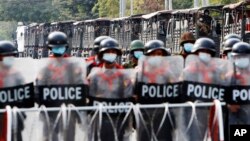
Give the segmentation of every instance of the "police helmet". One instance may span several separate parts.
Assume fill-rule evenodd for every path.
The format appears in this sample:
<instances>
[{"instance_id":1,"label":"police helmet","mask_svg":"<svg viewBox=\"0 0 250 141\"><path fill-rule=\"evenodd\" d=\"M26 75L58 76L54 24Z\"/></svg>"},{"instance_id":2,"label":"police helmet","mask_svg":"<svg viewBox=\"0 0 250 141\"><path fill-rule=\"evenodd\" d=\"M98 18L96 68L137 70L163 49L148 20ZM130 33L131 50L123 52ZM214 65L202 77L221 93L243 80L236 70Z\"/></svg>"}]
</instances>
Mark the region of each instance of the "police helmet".
<instances>
[{"instance_id":1,"label":"police helmet","mask_svg":"<svg viewBox=\"0 0 250 141\"><path fill-rule=\"evenodd\" d=\"M0 55L3 56L12 55L16 55L18 52L17 47L15 47L15 45L10 41L0 41Z\"/></svg>"},{"instance_id":2,"label":"police helmet","mask_svg":"<svg viewBox=\"0 0 250 141\"><path fill-rule=\"evenodd\" d=\"M53 32L48 35L48 39L47 44L49 49L50 49L57 46L64 46L68 47L67 35L64 33L59 31L55 31Z\"/></svg>"},{"instance_id":3,"label":"police helmet","mask_svg":"<svg viewBox=\"0 0 250 141\"><path fill-rule=\"evenodd\" d=\"M235 38L230 38L224 42L223 47L223 53L230 52L232 49L233 45L241 41L239 40L241 39Z\"/></svg>"},{"instance_id":4,"label":"police helmet","mask_svg":"<svg viewBox=\"0 0 250 141\"><path fill-rule=\"evenodd\" d=\"M101 41L100 46L99 54L104 54L102 53L108 50L112 50L110 49L116 50L117 54L118 55L122 55L122 52L120 48L119 49L119 45L117 41L117 40L114 39L110 37L111 38L107 38Z\"/></svg>"},{"instance_id":5,"label":"police helmet","mask_svg":"<svg viewBox=\"0 0 250 141\"><path fill-rule=\"evenodd\" d=\"M216 51L216 47L215 43L212 39L203 37L204 38L200 38L197 40L196 41L191 52L193 53L197 53L198 51L202 51L202 50L210 52L212 56L215 56Z\"/></svg>"},{"instance_id":6,"label":"police helmet","mask_svg":"<svg viewBox=\"0 0 250 141\"><path fill-rule=\"evenodd\" d=\"M99 50L101 41L105 39L110 38L109 36L101 36L97 37L94 41L94 48L93 48L95 52L98 52Z\"/></svg>"},{"instance_id":7,"label":"police helmet","mask_svg":"<svg viewBox=\"0 0 250 141\"><path fill-rule=\"evenodd\" d=\"M235 55L233 56L238 55L245 55L250 54L250 45L247 43L243 42L239 42L235 44L234 44L232 48L232 55Z\"/></svg>"},{"instance_id":8,"label":"police helmet","mask_svg":"<svg viewBox=\"0 0 250 141\"><path fill-rule=\"evenodd\" d=\"M240 40L241 38L239 35L235 34L229 34L224 37L224 42L229 39L232 38L236 38Z\"/></svg>"},{"instance_id":9,"label":"police helmet","mask_svg":"<svg viewBox=\"0 0 250 141\"><path fill-rule=\"evenodd\" d=\"M160 40L152 40L148 41L145 45L145 54L147 55L154 51L159 49L164 51L164 52L166 56L171 55L171 53L164 47L164 43Z\"/></svg>"},{"instance_id":10,"label":"police helmet","mask_svg":"<svg viewBox=\"0 0 250 141\"><path fill-rule=\"evenodd\" d=\"M130 47L130 53L131 53L136 50L144 50L144 45L142 41L140 40L135 40L131 42Z\"/></svg>"}]
</instances>

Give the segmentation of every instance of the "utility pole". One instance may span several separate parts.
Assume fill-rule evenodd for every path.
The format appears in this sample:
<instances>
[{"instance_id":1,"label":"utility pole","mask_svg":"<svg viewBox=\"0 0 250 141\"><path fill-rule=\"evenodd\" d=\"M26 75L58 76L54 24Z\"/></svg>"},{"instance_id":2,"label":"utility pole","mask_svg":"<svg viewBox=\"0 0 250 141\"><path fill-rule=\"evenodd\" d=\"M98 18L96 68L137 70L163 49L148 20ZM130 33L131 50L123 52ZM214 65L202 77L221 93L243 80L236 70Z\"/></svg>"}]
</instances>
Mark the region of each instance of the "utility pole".
<instances>
[{"instance_id":1,"label":"utility pole","mask_svg":"<svg viewBox=\"0 0 250 141\"><path fill-rule=\"evenodd\" d=\"M123 9L123 13L122 17L126 16L125 15L126 4L126 0L123 0L123 6L122 11Z\"/></svg>"},{"instance_id":2,"label":"utility pole","mask_svg":"<svg viewBox=\"0 0 250 141\"><path fill-rule=\"evenodd\" d=\"M120 17L124 17L125 15L126 1L127 0L119 0L119 9L120 13L119 11L120 15L119 13Z\"/></svg>"},{"instance_id":3,"label":"utility pole","mask_svg":"<svg viewBox=\"0 0 250 141\"><path fill-rule=\"evenodd\" d=\"M199 6L199 0L194 0L194 8L200 7Z\"/></svg>"},{"instance_id":4,"label":"utility pole","mask_svg":"<svg viewBox=\"0 0 250 141\"><path fill-rule=\"evenodd\" d=\"M122 0L119 0L119 17L122 17Z\"/></svg>"},{"instance_id":5,"label":"utility pole","mask_svg":"<svg viewBox=\"0 0 250 141\"><path fill-rule=\"evenodd\" d=\"M209 6L210 4L209 5L209 0L202 0L202 6Z\"/></svg>"},{"instance_id":6,"label":"utility pole","mask_svg":"<svg viewBox=\"0 0 250 141\"><path fill-rule=\"evenodd\" d=\"M169 0L169 10L173 10L172 1L173 0Z\"/></svg>"},{"instance_id":7,"label":"utility pole","mask_svg":"<svg viewBox=\"0 0 250 141\"><path fill-rule=\"evenodd\" d=\"M164 1L165 8L163 9L168 10L169 10L169 5L168 7L169 1L167 0Z\"/></svg>"},{"instance_id":8,"label":"utility pole","mask_svg":"<svg viewBox=\"0 0 250 141\"><path fill-rule=\"evenodd\" d=\"M165 10L172 10L173 9L172 4L172 0L165 0Z\"/></svg>"}]
</instances>

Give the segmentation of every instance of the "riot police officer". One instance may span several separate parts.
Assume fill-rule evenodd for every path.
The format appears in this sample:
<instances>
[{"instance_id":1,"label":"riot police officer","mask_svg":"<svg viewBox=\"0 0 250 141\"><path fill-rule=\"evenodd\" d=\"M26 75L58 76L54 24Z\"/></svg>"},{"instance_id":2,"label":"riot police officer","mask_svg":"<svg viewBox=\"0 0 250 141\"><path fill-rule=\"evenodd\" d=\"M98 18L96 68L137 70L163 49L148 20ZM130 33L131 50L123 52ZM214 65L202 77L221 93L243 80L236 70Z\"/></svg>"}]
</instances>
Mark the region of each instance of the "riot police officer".
<instances>
[{"instance_id":1,"label":"riot police officer","mask_svg":"<svg viewBox=\"0 0 250 141\"><path fill-rule=\"evenodd\" d=\"M232 48L232 59L234 63L234 72L232 78L231 85L234 86L234 85L239 86L249 86L250 84L250 79L249 74L250 74L249 70L250 62L249 58L250 52L250 46L248 43L242 42L237 42L239 43L234 44ZM228 104L227 106L229 110L228 121L228 125L226 122L225 126L229 130L224 133L229 133L229 131L230 125L241 124L250 124L249 116L250 116L249 108L249 104L244 105L232 104Z\"/></svg>"},{"instance_id":2,"label":"riot police officer","mask_svg":"<svg viewBox=\"0 0 250 141\"><path fill-rule=\"evenodd\" d=\"M18 52L17 48L15 46L12 42L8 41L1 41L0 44L0 59L1 59L0 61L4 60L3 59L3 57L12 56L16 56Z\"/></svg>"},{"instance_id":3,"label":"riot police officer","mask_svg":"<svg viewBox=\"0 0 250 141\"><path fill-rule=\"evenodd\" d=\"M171 55L170 51L165 47L163 42L159 40L149 40L145 45L145 47L144 52L145 56L141 61L138 67L138 75L137 82L141 82L147 84L147 85L154 84L164 84L171 83L171 79L170 79L173 75L169 69L169 65L165 62L164 57L169 56ZM144 119L139 122L142 122L141 126L137 127L138 129L138 140L148 141L151 140L172 141L173 126L171 120L173 115L172 110L168 111L171 118L167 117L163 120L163 113L164 113L162 108L157 108L159 109L142 109L138 112L141 112L143 118ZM160 127L160 122L164 123L163 124L163 125L159 131L156 130ZM140 103L141 99L140 101L141 94L137 93L138 99ZM150 104L161 103L163 103L159 101L155 102L156 103L151 102ZM149 102L152 98L149 98Z\"/></svg>"},{"instance_id":4,"label":"riot police officer","mask_svg":"<svg viewBox=\"0 0 250 141\"><path fill-rule=\"evenodd\" d=\"M211 63L212 57L214 57L216 53L216 51L215 47L216 47L215 43L212 39L206 38L199 38L195 43L191 52L196 55L189 55L186 59L185 67L183 72L184 80L201 83L212 84L217 82L217 78L216 66L213 66L213 63ZM207 127L208 127L206 122L203 121L208 121L209 115L208 117L208 113L209 109L205 107L203 108L197 108L196 111L197 117L197 121L192 123L188 131L182 131L187 134L185 135L188 140L197 141L204 139ZM186 108L182 108L182 116L184 123L179 125L180 129L184 129L187 130L192 111L191 108L184 107ZM197 102L200 101L199 99ZM185 127L180 127L183 126Z\"/></svg>"},{"instance_id":5,"label":"riot police officer","mask_svg":"<svg viewBox=\"0 0 250 141\"><path fill-rule=\"evenodd\" d=\"M14 70L10 67L14 64L13 63L12 57L16 56L18 52L17 49L13 43L9 41L0 41L0 70L1 68L0 77L1 77L0 84L0 88L11 87L20 85L24 83L24 80L20 73L16 72L18 71L12 71ZM0 140L7 140L7 115L5 112L4 114L0 114ZM24 126L22 122L18 122L17 137L17 141L22 141L22 137L21 133L24 127ZM9 74L7 73L12 72L12 75ZM5 57L9 57L10 58L5 58Z\"/></svg>"},{"instance_id":6,"label":"riot police officer","mask_svg":"<svg viewBox=\"0 0 250 141\"><path fill-rule=\"evenodd\" d=\"M65 33L59 31L56 31L52 32L48 35L47 46L51 51L52 55L50 60L45 60L47 64L46 65L38 74L37 79L37 85L39 89L39 86L58 85L58 86L65 85L76 85L83 84L84 82L82 75L83 71L77 62L70 62L72 61L65 59L61 59L64 58L69 57L66 52L68 48L68 39ZM58 125L54 132L50 133L49 129L53 129L53 123L54 125L59 112L49 112L48 114L51 125L47 125L46 118L46 116L42 113L40 117L44 123L43 129L44 135L46 141L51 137L54 141L58 141L58 135L61 131L60 125L59 127ZM74 140L75 130L75 126L77 117L75 113L73 111L69 120L69 122L70 122L67 127L67 134L68 135L64 134L65 140ZM48 136L48 134L52 134L52 136ZM62 123L60 121L59 125ZM74 59L72 58L67 58L70 59Z\"/></svg>"},{"instance_id":7,"label":"riot police officer","mask_svg":"<svg viewBox=\"0 0 250 141\"><path fill-rule=\"evenodd\" d=\"M101 63L95 67L100 67L98 68L93 68L89 75L88 74L90 88L89 93L89 101L97 101L101 99L104 104L107 100L112 101L119 103L117 100L125 99L132 96L132 85L131 80L126 78L126 75L123 73L130 70L123 70L123 67L117 63L118 57L122 54L121 50L118 45L118 42L112 38L108 38L101 41L98 56L99 59L100 57ZM98 119L94 120L94 122L91 126L91 130L89 136L90 140L99 140L97 139L106 140L111 140L109 141L118 140L123 140L128 137L131 131L132 127L130 126L131 120L129 117L126 121L126 123L122 124L122 120L125 118L124 113L117 113L115 112L111 113L107 112L110 117L106 114L102 114L102 120L101 127ZM95 117L90 114L91 119ZM91 105L95 103L90 102ZM116 123L113 126L112 123Z\"/></svg>"},{"instance_id":8,"label":"riot police officer","mask_svg":"<svg viewBox=\"0 0 250 141\"><path fill-rule=\"evenodd\" d=\"M98 55L98 59L99 57L101 62L98 66L97 64L97 67L101 67L109 69L117 68L118 69L124 68L118 63L117 64L118 58L118 57L122 55L122 52L117 41L115 39L111 38L107 38L107 39L102 40L100 44L100 49Z\"/></svg>"},{"instance_id":9,"label":"riot police officer","mask_svg":"<svg viewBox=\"0 0 250 141\"><path fill-rule=\"evenodd\" d=\"M241 40L241 37L238 35L233 33L229 33L231 34L226 34L228 35L224 36L223 41L221 45L222 48L224 48L224 46L225 42L229 39L234 38ZM221 55L223 55L221 57L225 56L223 53L223 51Z\"/></svg>"},{"instance_id":10,"label":"riot police officer","mask_svg":"<svg viewBox=\"0 0 250 141\"><path fill-rule=\"evenodd\" d=\"M229 34L225 36L223 40L224 40L224 42L229 39L234 38L236 38L240 40L241 38L239 35L232 33L233 34Z\"/></svg>"},{"instance_id":11,"label":"riot police officer","mask_svg":"<svg viewBox=\"0 0 250 141\"><path fill-rule=\"evenodd\" d=\"M223 44L223 51L222 56L223 54L222 58L227 59L231 59L232 58L231 53L233 45L241 41L239 40L241 39L235 38L230 38L226 40Z\"/></svg>"},{"instance_id":12,"label":"riot police officer","mask_svg":"<svg viewBox=\"0 0 250 141\"><path fill-rule=\"evenodd\" d=\"M68 48L68 42L67 35L64 33L59 31L55 31L53 32L48 35L48 39L46 43L47 43L48 49L51 50L52 54L51 58L52 57L68 57L68 53L67 55L66 52Z\"/></svg>"},{"instance_id":13,"label":"riot police officer","mask_svg":"<svg viewBox=\"0 0 250 141\"><path fill-rule=\"evenodd\" d=\"M212 39L208 38L200 38L197 40L196 41L192 50L192 53L196 54L197 55L198 55L201 60L202 61L206 63L206 62L210 61L211 57L214 57L216 53L216 51L215 47L216 47L215 43Z\"/></svg>"},{"instance_id":14,"label":"riot police officer","mask_svg":"<svg viewBox=\"0 0 250 141\"><path fill-rule=\"evenodd\" d=\"M145 45L144 54L147 56L170 56L171 54L169 50L165 47L163 42L159 40L150 40L152 41L148 41Z\"/></svg>"},{"instance_id":15,"label":"riot police officer","mask_svg":"<svg viewBox=\"0 0 250 141\"><path fill-rule=\"evenodd\" d=\"M110 38L109 36L100 36L98 37L94 40L94 47L92 51L92 55L88 58L86 60L88 66L87 67L87 72L88 70L87 74L89 74L92 68L100 64L100 60L102 59L98 58L98 54L100 49L100 45L101 41L105 39Z\"/></svg>"},{"instance_id":16,"label":"riot police officer","mask_svg":"<svg viewBox=\"0 0 250 141\"><path fill-rule=\"evenodd\" d=\"M101 41L105 39L110 38L109 36L101 36L97 37L94 41L93 55L97 55L99 51L100 47L100 45Z\"/></svg>"},{"instance_id":17,"label":"riot police officer","mask_svg":"<svg viewBox=\"0 0 250 141\"><path fill-rule=\"evenodd\" d=\"M140 66L141 68L142 69L138 71L141 71L143 77L141 79L150 83L160 83L162 84L167 82L172 78L169 78L169 73L167 69L161 66L162 67L159 67L161 62L162 59L163 61L163 57L172 55L171 54L170 51L165 47L163 42L159 40L150 40L152 41L148 41L145 45L144 53L146 60L145 59L142 65L144 66ZM139 75L141 75L140 72ZM155 68L156 67L158 68Z\"/></svg>"},{"instance_id":18,"label":"riot police officer","mask_svg":"<svg viewBox=\"0 0 250 141\"><path fill-rule=\"evenodd\" d=\"M138 62L138 59L144 54L143 50L144 52L144 45L142 41L140 40L135 40L131 42L130 47L130 58L129 62L123 65L124 68L135 68L137 66Z\"/></svg>"}]
</instances>

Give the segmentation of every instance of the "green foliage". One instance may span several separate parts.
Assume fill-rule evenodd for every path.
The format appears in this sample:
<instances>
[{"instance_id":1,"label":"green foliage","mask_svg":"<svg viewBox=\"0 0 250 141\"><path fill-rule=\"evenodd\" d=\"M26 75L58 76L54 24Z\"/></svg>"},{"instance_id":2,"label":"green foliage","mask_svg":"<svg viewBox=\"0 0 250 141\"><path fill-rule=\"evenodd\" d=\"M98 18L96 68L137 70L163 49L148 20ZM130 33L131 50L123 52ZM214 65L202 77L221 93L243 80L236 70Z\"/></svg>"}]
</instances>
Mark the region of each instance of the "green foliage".
<instances>
[{"instance_id":1,"label":"green foliage","mask_svg":"<svg viewBox=\"0 0 250 141\"><path fill-rule=\"evenodd\" d=\"M93 18L91 17L95 15L91 12L91 10L94 5L96 1L97 0L49 0L35 1L21 0L18 0L14 1L0 1L0 20L11 21L23 21L24 23L37 22L48 22L62 20L82 20L88 18Z\"/></svg>"},{"instance_id":2,"label":"green foliage","mask_svg":"<svg viewBox=\"0 0 250 141\"><path fill-rule=\"evenodd\" d=\"M222 0L221 4L227 4L239 2L241 0Z\"/></svg>"},{"instance_id":3,"label":"green foliage","mask_svg":"<svg viewBox=\"0 0 250 141\"><path fill-rule=\"evenodd\" d=\"M177 0L173 0L173 9L179 9L192 8L193 6L193 1L189 1Z\"/></svg>"},{"instance_id":4,"label":"green foliage","mask_svg":"<svg viewBox=\"0 0 250 141\"><path fill-rule=\"evenodd\" d=\"M143 6L144 0L134 0L133 3L134 6L133 9L134 14L143 14L144 12L144 11L141 7L142 4Z\"/></svg>"},{"instance_id":5,"label":"green foliage","mask_svg":"<svg viewBox=\"0 0 250 141\"><path fill-rule=\"evenodd\" d=\"M17 23L15 22L8 22L0 21L0 40L12 40L16 37L14 37L15 35Z\"/></svg>"},{"instance_id":6,"label":"green foliage","mask_svg":"<svg viewBox=\"0 0 250 141\"><path fill-rule=\"evenodd\" d=\"M97 0L35 0L0 0L0 21L12 21L16 23L21 20L24 24L27 24L35 22L39 23L46 22L50 22L68 20L82 20L92 18L97 18L98 15L96 13L92 13L91 10ZM5 29L7 29L11 32L13 32L13 30L8 27L0 25L5 28L0 28L0 39L6 39L6 38L10 39L11 37L10 33L6 33ZM13 28L16 29L16 26Z\"/></svg>"},{"instance_id":7,"label":"green foliage","mask_svg":"<svg viewBox=\"0 0 250 141\"><path fill-rule=\"evenodd\" d=\"M95 5L92 10L94 13L98 13L99 17L108 17L112 18L119 17L119 0L98 0L96 4Z\"/></svg>"}]
</instances>

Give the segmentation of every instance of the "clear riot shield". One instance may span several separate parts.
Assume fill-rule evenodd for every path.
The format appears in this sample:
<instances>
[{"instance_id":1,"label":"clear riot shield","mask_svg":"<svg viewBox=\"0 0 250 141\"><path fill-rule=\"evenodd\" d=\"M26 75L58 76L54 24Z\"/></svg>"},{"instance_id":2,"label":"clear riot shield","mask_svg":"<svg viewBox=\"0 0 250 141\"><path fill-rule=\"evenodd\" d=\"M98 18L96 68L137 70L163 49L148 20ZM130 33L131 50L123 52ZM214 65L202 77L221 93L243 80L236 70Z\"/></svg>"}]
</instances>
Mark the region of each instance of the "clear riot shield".
<instances>
[{"instance_id":1,"label":"clear riot shield","mask_svg":"<svg viewBox=\"0 0 250 141\"><path fill-rule=\"evenodd\" d=\"M153 57L144 57L139 60L138 70L136 78L136 93L138 101L136 102L143 104L155 104L179 102L178 100L179 95L180 83L179 79L184 65L184 61L182 56L170 56L164 57L157 56ZM174 137L173 138L173 133L175 129L175 121L177 118L176 112L179 110L175 109L168 109L168 105L163 108L159 108L139 109L135 112L135 116L137 120L137 128L138 140L148 141L155 140L161 140L172 141Z\"/></svg>"},{"instance_id":2,"label":"clear riot shield","mask_svg":"<svg viewBox=\"0 0 250 141\"><path fill-rule=\"evenodd\" d=\"M90 83L89 100L89 105L97 107L99 106L97 115L97 111L93 111L89 112L90 120L89 125L90 123L90 129L89 140L95 141L100 140L104 141L105 140L115 141L126 140L130 140L131 135L133 127L132 120L132 104L134 99L133 96L133 88L135 75L134 70L126 69L127 70L119 69L113 69L93 68L91 72L88 77ZM104 107L111 106L131 106L130 108L113 108L115 109L106 108Z\"/></svg>"},{"instance_id":3,"label":"clear riot shield","mask_svg":"<svg viewBox=\"0 0 250 141\"><path fill-rule=\"evenodd\" d=\"M232 72L233 68L231 62L227 60L223 60L218 58L211 58L203 59L198 56L194 55L189 55L186 59L185 63L185 67L181 79L183 80L182 91L182 97L181 97L183 101L191 101L195 103L198 102L212 102L216 99L221 101L225 101L227 86L231 83L231 78L227 76ZM180 128L184 134L186 139L192 141L199 141L207 139L215 140L219 140L219 134L223 134L218 131L218 119L214 117L216 112L214 107L190 107L181 109L181 114L183 118L180 120L184 123L179 124Z\"/></svg>"},{"instance_id":4,"label":"clear riot shield","mask_svg":"<svg viewBox=\"0 0 250 141\"><path fill-rule=\"evenodd\" d=\"M200 56L193 55L189 55L186 59L185 63L185 67L181 78L184 82L183 87L183 92L187 99L183 99L186 101L190 100L191 101L195 101L197 100L209 102L209 101L213 101L213 99L217 99L221 101L225 101L225 95L226 89L222 86L228 86L231 82L231 78L227 76L233 71L233 66L231 62L227 60L225 60L218 58L211 58L205 61L204 61L198 57Z\"/></svg>"},{"instance_id":5,"label":"clear riot shield","mask_svg":"<svg viewBox=\"0 0 250 141\"><path fill-rule=\"evenodd\" d=\"M88 87L86 77L86 68L84 59L81 58L69 57L66 58L45 58L38 60L38 66L39 71L36 78L37 90L36 88L37 97L36 95L37 101L40 107L39 109L38 116L39 122L33 123L35 127L43 127L36 130L33 130L31 135L32 139L37 138L38 135L42 141L57 141L61 140L66 141L70 141L78 139L79 134L81 134L81 140L86 140L87 135L86 124L87 117L85 111L80 111L76 109L76 106L86 106L86 96L88 92ZM49 111L46 107L57 107L61 110Z\"/></svg>"},{"instance_id":6,"label":"clear riot shield","mask_svg":"<svg viewBox=\"0 0 250 141\"><path fill-rule=\"evenodd\" d=\"M34 101L34 85L36 70L36 65L34 60L30 58L23 58L5 57L0 63L0 109L4 109L7 105L13 108L13 110L10 110L10 113L5 112L0 114L0 140L7 140L8 135L8 140L19 141L25 140L23 135L22 137L22 133L26 128L24 124L30 116L26 113L18 111L18 108L29 108L34 107L35 102Z\"/></svg>"},{"instance_id":7,"label":"clear riot shield","mask_svg":"<svg viewBox=\"0 0 250 141\"><path fill-rule=\"evenodd\" d=\"M249 120L250 114L250 75L249 77L250 71L250 66L249 62L250 58L249 54L244 56L236 56L233 58L234 64L234 71L231 77L232 78L231 85L229 90L229 94L228 101L227 99L229 113L228 118L228 123L229 124L225 125L229 130L231 124L232 125L237 125L242 124L246 125L250 124L250 118Z\"/></svg>"}]
</instances>

